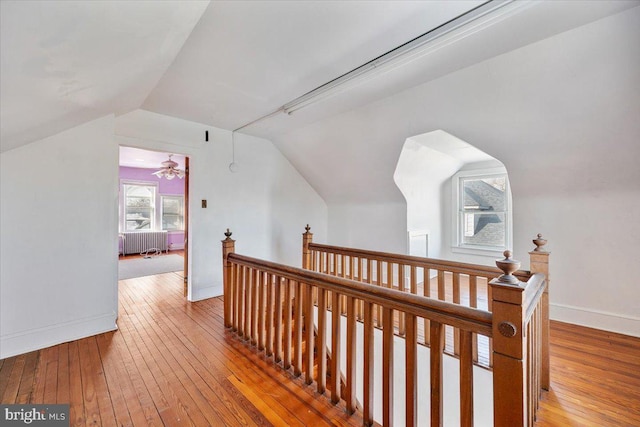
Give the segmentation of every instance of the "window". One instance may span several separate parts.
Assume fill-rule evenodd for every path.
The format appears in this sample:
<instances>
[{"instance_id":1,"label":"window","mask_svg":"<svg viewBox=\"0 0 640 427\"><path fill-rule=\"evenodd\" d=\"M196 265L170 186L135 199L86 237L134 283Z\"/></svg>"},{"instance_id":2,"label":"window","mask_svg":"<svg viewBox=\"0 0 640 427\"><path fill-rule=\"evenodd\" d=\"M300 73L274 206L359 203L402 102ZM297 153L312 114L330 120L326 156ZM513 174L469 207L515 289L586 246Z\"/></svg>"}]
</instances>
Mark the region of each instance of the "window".
<instances>
[{"instance_id":1,"label":"window","mask_svg":"<svg viewBox=\"0 0 640 427\"><path fill-rule=\"evenodd\" d=\"M456 223L454 249L464 249L484 251L501 251L511 246L511 205L510 192L507 175L503 168L498 170L470 171L460 172L454 176L453 183L457 218Z\"/></svg>"},{"instance_id":2,"label":"window","mask_svg":"<svg viewBox=\"0 0 640 427\"><path fill-rule=\"evenodd\" d=\"M126 183L123 185L124 203L124 231L151 230L155 229L156 199L156 186L148 184L136 184Z\"/></svg>"},{"instance_id":3,"label":"window","mask_svg":"<svg viewBox=\"0 0 640 427\"><path fill-rule=\"evenodd\" d=\"M184 230L184 201L183 196L162 196L162 230L172 231L177 230Z\"/></svg>"}]
</instances>

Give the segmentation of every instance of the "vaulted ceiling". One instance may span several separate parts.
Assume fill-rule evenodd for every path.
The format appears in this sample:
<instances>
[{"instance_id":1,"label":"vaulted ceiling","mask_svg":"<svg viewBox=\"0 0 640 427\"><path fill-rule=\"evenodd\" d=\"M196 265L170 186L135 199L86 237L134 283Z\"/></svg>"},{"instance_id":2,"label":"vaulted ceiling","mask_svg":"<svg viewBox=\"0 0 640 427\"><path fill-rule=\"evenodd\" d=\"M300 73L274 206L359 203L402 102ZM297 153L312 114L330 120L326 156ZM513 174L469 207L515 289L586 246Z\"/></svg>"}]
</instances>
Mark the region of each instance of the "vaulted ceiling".
<instances>
[{"instance_id":1,"label":"vaulted ceiling","mask_svg":"<svg viewBox=\"0 0 640 427\"><path fill-rule=\"evenodd\" d=\"M2 152L108 114L121 115L139 108L233 131L276 110L297 97L483 3L479 1L258 1L132 1L1 1L0 61L0 117ZM326 200L341 200L362 193L380 176L380 193L391 192L393 167L405 138L442 128L460 138L476 137L484 151L496 150L491 141L535 131L534 125L522 126L544 104L536 104L536 90L526 91L544 83L550 107L558 107L552 96L563 100L573 95L574 76L586 75L600 82L598 73L620 73L635 86L636 80L627 73L637 62L637 19L629 21L629 28L601 43L594 33L594 51L562 51L572 46L572 36L556 37L568 31L640 5L638 1L564 1L514 2L514 11L492 20L491 24L466 30L458 37L403 65L290 115L279 113L244 128L242 132L271 139ZM368 175L355 189L339 188L346 176L361 172ZM607 113L628 114L624 100L615 99ZM503 128L492 122L477 120L491 112L494 118L512 118ZM519 114L513 106L522 94L532 97ZM598 64L598 54L607 54L615 64ZM635 44L617 43L617 37L631 37ZM534 57L517 53L533 45ZM585 93L598 99L585 82ZM544 44L551 36L563 42ZM335 172L326 177L326 167L333 167ZM557 114L568 114L569 103ZM580 64L591 68L581 75ZM422 95L420 103L410 98Z\"/></svg>"},{"instance_id":2,"label":"vaulted ceiling","mask_svg":"<svg viewBox=\"0 0 640 427\"><path fill-rule=\"evenodd\" d=\"M483 1L367 1L363 2L287 1L150 1L146 2L76 1L7 1L1 2L1 134L3 151L110 113L118 115L139 108L231 130L244 125L279 108L287 102L481 4ZM256 124L244 131L269 138L415 85L527 43L628 8L638 2L548 2L556 4L527 8L482 38L475 34L473 43L462 41L438 50L436 57L417 60L410 66L381 76L349 92L291 117L284 115Z\"/></svg>"}]
</instances>

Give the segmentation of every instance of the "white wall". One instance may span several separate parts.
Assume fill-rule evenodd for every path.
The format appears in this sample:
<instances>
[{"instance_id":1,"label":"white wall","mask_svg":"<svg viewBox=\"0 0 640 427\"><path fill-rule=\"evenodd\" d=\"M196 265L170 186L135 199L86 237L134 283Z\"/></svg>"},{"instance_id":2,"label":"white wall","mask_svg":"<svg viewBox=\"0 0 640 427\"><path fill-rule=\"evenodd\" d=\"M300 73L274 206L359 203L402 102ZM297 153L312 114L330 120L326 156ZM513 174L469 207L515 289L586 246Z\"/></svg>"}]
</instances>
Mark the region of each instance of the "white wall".
<instances>
[{"instance_id":1,"label":"white wall","mask_svg":"<svg viewBox=\"0 0 640 427\"><path fill-rule=\"evenodd\" d=\"M429 234L429 242L428 253L430 258L441 258L444 247L449 246L450 242L443 240L445 214L442 201L446 196L443 192L443 183L458 171L462 164L459 160L430 148L412 139L408 139L405 143L394 175L394 180L403 194L407 202L407 231L427 230Z\"/></svg>"},{"instance_id":2,"label":"white wall","mask_svg":"<svg viewBox=\"0 0 640 427\"><path fill-rule=\"evenodd\" d=\"M0 321L0 358L115 329L117 312L117 246L118 160L118 149L113 139L114 118L110 115L50 137L1 154L1 196Z\"/></svg>"},{"instance_id":3,"label":"white wall","mask_svg":"<svg viewBox=\"0 0 640 427\"><path fill-rule=\"evenodd\" d=\"M328 241L324 242L314 236L314 241L333 245L351 247L379 251L402 253L407 253L406 226L407 215L405 203L346 203L334 203L329 205L329 226Z\"/></svg>"},{"instance_id":4,"label":"white wall","mask_svg":"<svg viewBox=\"0 0 640 427\"><path fill-rule=\"evenodd\" d=\"M329 204L330 236L346 233L353 236L369 235L368 215L379 217L380 213L366 210L367 205L398 207L387 219L398 223L383 226L390 231L380 240L367 242L370 246L383 247L398 234L405 240L406 227L400 218L397 189L389 186L404 141L412 136L440 129L457 136L504 163L509 175L514 209L514 253L526 269L531 240L540 231L549 241L548 247L552 252L551 314L556 319L640 336L640 287L636 283L640 268L637 243L640 239L640 169L636 163L640 155L640 44L640 6L490 59L397 94L277 137L276 144L289 156ZM360 204L363 221L345 214L339 232L332 230L344 209L333 212L333 200L353 200L353 205ZM371 200L357 201L365 186L370 187ZM350 206L349 212L357 212L358 206Z\"/></svg>"},{"instance_id":5,"label":"white wall","mask_svg":"<svg viewBox=\"0 0 640 427\"><path fill-rule=\"evenodd\" d=\"M239 167L237 173L231 173L228 166L232 158L231 132L142 110L137 110L116 119L116 139L121 145L186 154L190 157L190 214L189 247L190 253L189 300L197 300L222 294L222 265L221 242L227 227L232 231L238 253L263 258L296 266L301 266L301 235L306 224L310 224L316 240L325 241L327 231L327 206L312 188L268 140L236 133L235 138L235 161ZM208 200L208 209L201 208L202 199ZM205 130L209 130L209 142L204 141Z\"/></svg>"}]
</instances>

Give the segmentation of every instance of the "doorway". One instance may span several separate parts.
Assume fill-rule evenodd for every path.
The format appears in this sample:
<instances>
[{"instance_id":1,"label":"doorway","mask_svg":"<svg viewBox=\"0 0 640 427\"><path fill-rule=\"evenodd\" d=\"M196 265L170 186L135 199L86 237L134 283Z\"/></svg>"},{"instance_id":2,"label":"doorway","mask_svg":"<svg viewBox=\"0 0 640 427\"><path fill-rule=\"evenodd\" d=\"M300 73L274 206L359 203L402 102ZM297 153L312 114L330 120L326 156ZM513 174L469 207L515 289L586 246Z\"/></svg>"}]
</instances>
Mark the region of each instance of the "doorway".
<instances>
[{"instance_id":1,"label":"doorway","mask_svg":"<svg viewBox=\"0 0 640 427\"><path fill-rule=\"evenodd\" d=\"M188 157L181 154L121 146L119 154L119 243L118 247L119 265L119 280L164 273L180 274L183 278L184 284L183 294L186 298L188 290L188 222L189 218L188 205L189 188Z\"/></svg>"}]
</instances>

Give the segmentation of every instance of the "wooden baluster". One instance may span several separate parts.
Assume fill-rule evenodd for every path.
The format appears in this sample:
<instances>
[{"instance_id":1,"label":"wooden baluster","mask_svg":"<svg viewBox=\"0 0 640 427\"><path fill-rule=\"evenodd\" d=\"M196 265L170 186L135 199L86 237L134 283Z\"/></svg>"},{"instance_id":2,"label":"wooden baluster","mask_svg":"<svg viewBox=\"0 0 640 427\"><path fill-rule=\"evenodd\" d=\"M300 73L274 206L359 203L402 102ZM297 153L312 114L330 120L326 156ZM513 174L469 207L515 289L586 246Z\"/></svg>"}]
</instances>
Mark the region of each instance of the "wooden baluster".
<instances>
[{"instance_id":1,"label":"wooden baluster","mask_svg":"<svg viewBox=\"0 0 640 427\"><path fill-rule=\"evenodd\" d=\"M356 329L355 306L355 299L349 295L346 300L347 321L346 340L346 376L345 393L346 409L348 414L354 413L356 409Z\"/></svg>"},{"instance_id":2,"label":"wooden baluster","mask_svg":"<svg viewBox=\"0 0 640 427\"><path fill-rule=\"evenodd\" d=\"M535 412L534 409L535 396L537 393L535 392L536 374L535 363L537 362L535 359L535 319L535 311L526 326L525 343L527 354L526 360L527 364L526 370L527 386L527 402L528 408L527 412L528 416L528 425L533 425L532 419Z\"/></svg>"},{"instance_id":3,"label":"wooden baluster","mask_svg":"<svg viewBox=\"0 0 640 427\"><path fill-rule=\"evenodd\" d=\"M417 281L417 268L415 265L411 265L410 268L410 286L409 290L411 294L417 295L418 294ZM419 334L417 328L416 330L417 338Z\"/></svg>"},{"instance_id":4,"label":"wooden baluster","mask_svg":"<svg viewBox=\"0 0 640 427\"><path fill-rule=\"evenodd\" d=\"M453 273L453 303L460 305L461 297L460 292L460 273ZM454 336L453 334L454 342L454 355L460 355L460 331L458 328L454 328Z\"/></svg>"},{"instance_id":5,"label":"wooden baluster","mask_svg":"<svg viewBox=\"0 0 640 427\"><path fill-rule=\"evenodd\" d=\"M346 268L345 257L342 253L339 258L340 262L339 269L339 274L337 274L339 277L346 278ZM342 294L341 299L341 308L342 306L341 314L344 315L346 314L346 296Z\"/></svg>"},{"instance_id":6,"label":"wooden baluster","mask_svg":"<svg viewBox=\"0 0 640 427\"><path fill-rule=\"evenodd\" d=\"M326 359L327 355L326 348L326 322L327 300L327 290L318 287L318 325L317 342L316 346L317 350L317 390L319 394L323 394L326 390L326 378L327 372Z\"/></svg>"},{"instance_id":7,"label":"wooden baluster","mask_svg":"<svg viewBox=\"0 0 640 427\"><path fill-rule=\"evenodd\" d=\"M252 288L253 268L247 268L245 275L245 291L244 295L245 299L244 304L244 331L243 335L245 340L249 340L251 336L251 323L252 303L251 298L252 292Z\"/></svg>"},{"instance_id":8,"label":"wooden baluster","mask_svg":"<svg viewBox=\"0 0 640 427\"><path fill-rule=\"evenodd\" d=\"M252 306L251 315L251 319L250 336L252 345L257 345L258 327L258 313L260 308L258 302L258 270L254 268L252 276L252 285L251 308Z\"/></svg>"},{"instance_id":9,"label":"wooden baluster","mask_svg":"<svg viewBox=\"0 0 640 427\"><path fill-rule=\"evenodd\" d=\"M474 308L478 308L477 283L477 276L473 275L469 275L469 294L470 306ZM472 336L472 340L473 358L474 363L478 363L478 343L477 334L473 332Z\"/></svg>"},{"instance_id":10,"label":"wooden baluster","mask_svg":"<svg viewBox=\"0 0 640 427\"><path fill-rule=\"evenodd\" d=\"M300 282L294 282L294 320L295 318L294 327L294 374L296 377L301 375L302 371L302 351L303 319L303 309L302 286ZM306 318L313 313L304 312Z\"/></svg>"},{"instance_id":11,"label":"wooden baluster","mask_svg":"<svg viewBox=\"0 0 640 427\"><path fill-rule=\"evenodd\" d=\"M337 276L338 269L337 260L337 254L335 253L331 253L331 257L330 274L334 276Z\"/></svg>"},{"instance_id":12,"label":"wooden baluster","mask_svg":"<svg viewBox=\"0 0 640 427\"><path fill-rule=\"evenodd\" d=\"M231 297L229 302L231 307L231 325L232 331L236 332L238 323L237 307L237 303L239 283L239 264L233 264L232 269L232 280Z\"/></svg>"},{"instance_id":13,"label":"wooden baluster","mask_svg":"<svg viewBox=\"0 0 640 427\"><path fill-rule=\"evenodd\" d=\"M363 358L363 418L365 426L371 426L374 422L373 414L374 384L374 338L373 311L374 306L373 303L364 301L364 335L363 339L364 343L363 348L364 353ZM366 280L370 280L369 276ZM369 268L368 273L371 271Z\"/></svg>"},{"instance_id":14,"label":"wooden baluster","mask_svg":"<svg viewBox=\"0 0 640 427\"><path fill-rule=\"evenodd\" d=\"M306 283L303 289L304 310L305 314L304 318L305 324L304 328L305 332L305 339L306 343L305 348L305 383L310 385L313 381L314 339L314 305L312 297L313 291L312 286Z\"/></svg>"},{"instance_id":15,"label":"wooden baluster","mask_svg":"<svg viewBox=\"0 0 640 427\"><path fill-rule=\"evenodd\" d=\"M364 260L361 257L357 258L357 262L355 267L356 269L355 273L358 281L363 282L365 281L363 275L363 264ZM359 321L362 321L363 317L363 300L358 300L356 303L356 316Z\"/></svg>"},{"instance_id":16,"label":"wooden baluster","mask_svg":"<svg viewBox=\"0 0 640 427\"><path fill-rule=\"evenodd\" d=\"M493 312L493 293L491 285L490 287L490 282L487 277L487 283L486 287L487 291L487 311ZM488 343L488 349L489 367L493 367L493 338L489 338Z\"/></svg>"},{"instance_id":17,"label":"wooden baluster","mask_svg":"<svg viewBox=\"0 0 640 427\"><path fill-rule=\"evenodd\" d=\"M393 425L393 383L394 363L393 359L394 329L394 310L387 307L383 307L383 360L382 366L383 386L383 414L382 425L387 426Z\"/></svg>"},{"instance_id":18,"label":"wooden baluster","mask_svg":"<svg viewBox=\"0 0 640 427\"><path fill-rule=\"evenodd\" d=\"M265 325L266 333L266 355L269 357L273 355L274 348L273 343L274 343L273 334L273 324L275 308L274 307L274 290L273 275L267 272L266 279L266 290L267 294L266 301L266 327Z\"/></svg>"},{"instance_id":19,"label":"wooden baluster","mask_svg":"<svg viewBox=\"0 0 640 427\"><path fill-rule=\"evenodd\" d=\"M431 296L430 269L429 268L423 267L423 294L426 298ZM425 345L430 346L430 320L425 318L423 321L423 329Z\"/></svg>"},{"instance_id":20,"label":"wooden baluster","mask_svg":"<svg viewBox=\"0 0 640 427\"><path fill-rule=\"evenodd\" d=\"M245 270L245 266L239 266L238 282L236 300L236 313L237 317L236 324L237 335L242 338L243 334L243 326L244 310L244 306L243 304L244 298L245 278L244 280Z\"/></svg>"},{"instance_id":21,"label":"wooden baluster","mask_svg":"<svg viewBox=\"0 0 640 427\"><path fill-rule=\"evenodd\" d=\"M223 283L224 305L223 307L224 311L224 325L227 329L232 326L231 309L233 298L232 290L233 288L233 268L232 264L228 259L228 255L235 252L235 240L231 239L231 233L228 228L225 234L226 238L222 242L223 264Z\"/></svg>"},{"instance_id":22,"label":"wooden baluster","mask_svg":"<svg viewBox=\"0 0 640 427\"><path fill-rule=\"evenodd\" d=\"M405 265L401 264L398 264L398 289L402 292L406 292L405 285ZM405 336L406 331L405 322L405 313L401 311L398 312L399 322L399 336Z\"/></svg>"},{"instance_id":23,"label":"wooden baluster","mask_svg":"<svg viewBox=\"0 0 640 427\"><path fill-rule=\"evenodd\" d=\"M383 270L382 265L382 261L380 260L376 260L376 269L377 275L376 277L378 286L383 286L382 272ZM382 308L379 304L378 306L377 304L376 327L381 327L382 325Z\"/></svg>"},{"instance_id":24,"label":"wooden baluster","mask_svg":"<svg viewBox=\"0 0 640 427\"><path fill-rule=\"evenodd\" d=\"M324 252L320 252L320 272L325 273L326 275L327 269L327 260L326 253Z\"/></svg>"},{"instance_id":25,"label":"wooden baluster","mask_svg":"<svg viewBox=\"0 0 640 427\"><path fill-rule=\"evenodd\" d=\"M473 368L474 364L473 355L473 337L470 331L462 330L460 337L460 357L459 361L460 373L460 427L472 427L474 415L473 398Z\"/></svg>"},{"instance_id":26,"label":"wooden baluster","mask_svg":"<svg viewBox=\"0 0 640 427\"><path fill-rule=\"evenodd\" d=\"M437 273L438 290L438 294L437 298L440 300L446 300L446 296L445 277L445 272L441 270L438 270Z\"/></svg>"},{"instance_id":27,"label":"wooden baluster","mask_svg":"<svg viewBox=\"0 0 640 427\"><path fill-rule=\"evenodd\" d=\"M291 342L292 334L292 326L291 322L292 318L292 310L291 287L291 281L288 279L284 279L284 353L283 365L285 370L291 368L291 350L292 346Z\"/></svg>"},{"instance_id":28,"label":"wooden baluster","mask_svg":"<svg viewBox=\"0 0 640 427\"><path fill-rule=\"evenodd\" d=\"M431 343L430 350L430 391L431 421L430 426L434 427L443 425L443 370L444 332L444 325L438 322L432 320L430 324L430 339Z\"/></svg>"},{"instance_id":29,"label":"wooden baluster","mask_svg":"<svg viewBox=\"0 0 640 427\"><path fill-rule=\"evenodd\" d=\"M282 359L282 323L283 319L282 302L282 278L276 275L274 285L275 308L274 325L274 361L278 364Z\"/></svg>"},{"instance_id":30,"label":"wooden baluster","mask_svg":"<svg viewBox=\"0 0 640 427\"><path fill-rule=\"evenodd\" d=\"M528 413L525 357L526 353L523 304L524 300L524 288L511 273L519 268L519 263L510 259L511 251L505 251L505 260L495 262L506 273L498 278L491 281L489 285L492 295L493 321L493 394L501 398L494 398L494 427L520 427L528 424Z\"/></svg>"},{"instance_id":31,"label":"wooden baluster","mask_svg":"<svg viewBox=\"0 0 640 427\"><path fill-rule=\"evenodd\" d=\"M406 334L405 343L406 347L405 352L406 378L405 382L406 388L405 394L406 412L406 426L413 426L417 425L417 347L417 320L415 316L411 314L406 314Z\"/></svg>"},{"instance_id":32,"label":"wooden baluster","mask_svg":"<svg viewBox=\"0 0 640 427\"><path fill-rule=\"evenodd\" d=\"M417 268L415 265L411 265L413 266L410 266L410 293L416 295L418 294L417 283Z\"/></svg>"},{"instance_id":33,"label":"wooden baluster","mask_svg":"<svg viewBox=\"0 0 640 427\"><path fill-rule=\"evenodd\" d=\"M334 291L332 293L332 315L331 360L331 399L332 403L337 404L340 400L340 382L341 378L340 369L340 338L341 334L340 317L340 295Z\"/></svg>"},{"instance_id":34,"label":"wooden baluster","mask_svg":"<svg viewBox=\"0 0 640 427\"><path fill-rule=\"evenodd\" d=\"M550 253L543 248L547 241L543 239L541 234L538 234L536 239L532 240L536 247L533 251L529 252L530 256L530 269L532 274L539 273L543 273L546 278L546 287L541 299L541 321L540 325L541 341L541 372L540 377L542 389L549 390L550 385L549 344L549 330L550 326L549 319L549 291L550 287L549 270L549 259Z\"/></svg>"},{"instance_id":35,"label":"wooden baluster","mask_svg":"<svg viewBox=\"0 0 640 427\"><path fill-rule=\"evenodd\" d=\"M264 350L265 346L265 293L266 287L264 281L265 272L260 271L258 278L258 294L259 292L258 301L258 350Z\"/></svg>"}]
</instances>

